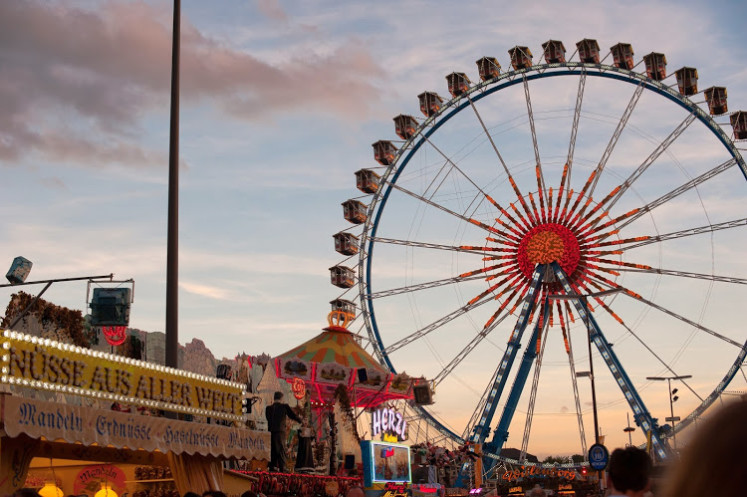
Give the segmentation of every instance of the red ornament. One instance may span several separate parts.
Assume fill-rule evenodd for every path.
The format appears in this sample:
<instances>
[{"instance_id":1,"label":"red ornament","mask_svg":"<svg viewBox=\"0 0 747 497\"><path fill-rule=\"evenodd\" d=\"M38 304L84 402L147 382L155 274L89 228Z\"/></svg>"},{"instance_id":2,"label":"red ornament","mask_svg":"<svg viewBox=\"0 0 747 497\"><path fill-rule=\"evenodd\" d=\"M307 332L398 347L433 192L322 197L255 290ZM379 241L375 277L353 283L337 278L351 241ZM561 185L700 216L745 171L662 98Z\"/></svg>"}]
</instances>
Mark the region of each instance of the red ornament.
<instances>
[{"instance_id":1,"label":"red ornament","mask_svg":"<svg viewBox=\"0 0 747 497\"><path fill-rule=\"evenodd\" d=\"M305 382L301 379L296 377L293 380L291 387L294 397L299 400L305 397L306 391L306 387Z\"/></svg>"},{"instance_id":2,"label":"red ornament","mask_svg":"<svg viewBox=\"0 0 747 497\"><path fill-rule=\"evenodd\" d=\"M102 326L101 328L107 343L113 346L117 346L123 344L126 339L126 326Z\"/></svg>"}]
</instances>

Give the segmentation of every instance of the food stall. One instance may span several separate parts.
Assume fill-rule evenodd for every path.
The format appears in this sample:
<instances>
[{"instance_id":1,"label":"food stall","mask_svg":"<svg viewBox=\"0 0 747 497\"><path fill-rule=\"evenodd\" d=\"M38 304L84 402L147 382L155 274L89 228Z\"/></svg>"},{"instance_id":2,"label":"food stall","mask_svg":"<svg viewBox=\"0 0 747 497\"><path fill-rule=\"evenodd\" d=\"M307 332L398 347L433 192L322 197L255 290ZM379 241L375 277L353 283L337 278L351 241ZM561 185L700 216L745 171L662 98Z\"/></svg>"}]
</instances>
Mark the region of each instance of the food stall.
<instances>
[{"instance_id":1,"label":"food stall","mask_svg":"<svg viewBox=\"0 0 747 497\"><path fill-rule=\"evenodd\" d=\"M223 460L269 459L269 433L245 428L242 410L245 393L243 384L201 375L7 330L0 333L0 422L2 426L0 441L0 494L6 495L28 484L47 490L45 497L75 494L96 497L98 490L106 490L108 497L129 493L144 497L169 497L191 491L199 493L232 487L231 495L250 488L250 480L236 482L237 476L224 476Z\"/></svg>"}]
</instances>

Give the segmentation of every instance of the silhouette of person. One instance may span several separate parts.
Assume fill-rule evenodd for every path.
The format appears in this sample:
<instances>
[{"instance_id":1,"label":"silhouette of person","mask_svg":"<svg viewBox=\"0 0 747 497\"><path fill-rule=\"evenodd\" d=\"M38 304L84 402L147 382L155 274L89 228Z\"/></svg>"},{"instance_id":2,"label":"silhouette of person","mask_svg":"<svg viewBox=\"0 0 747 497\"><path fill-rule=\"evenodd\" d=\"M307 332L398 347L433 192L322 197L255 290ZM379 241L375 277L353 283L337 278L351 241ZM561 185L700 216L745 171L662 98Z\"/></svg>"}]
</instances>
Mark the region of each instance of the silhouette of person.
<instances>
[{"instance_id":1,"label":"silhouette of person","mask_svg":"<svg viewBox=\"0 0 747 497\"><path fill-rule=\"evenodd\" d=\"M652 461L645 451L633 446L629 446L624 449L620 448L614 450L609 459L607 480L609 489L609 496L641 497L649 491L651 484Z\"/></svg>"},{"instance_id":2,"label":"silhouette of person","mask_svg":"<svg viewBox=\"0 0 747 497\"><path fill-rule=\"evenodd\" d=\"M293 411L288 404L282 402L283 394L277 390L274 394L274 402L265 408L265 415L268 422L268 429L271 434L271 451L270 470L282 472L286 472L285 428L285 424L288 417L300 424L301 420Z\"/></svg>"},{"instance_id":3,"label":"silhouette of person","mask_svg":"<svg viewBox=\"0 0 747 497\"><path fill-rule=\"evenodd\" d=\"M695 428L692 439L682 451L680 460L673 465L665 481L664 496L687 497L711 495L721 497L734 497L747 495L747 451L744 446L747 439L747 401L743 399L732 403L727 403Z\"/></svg>"}]
</instances>

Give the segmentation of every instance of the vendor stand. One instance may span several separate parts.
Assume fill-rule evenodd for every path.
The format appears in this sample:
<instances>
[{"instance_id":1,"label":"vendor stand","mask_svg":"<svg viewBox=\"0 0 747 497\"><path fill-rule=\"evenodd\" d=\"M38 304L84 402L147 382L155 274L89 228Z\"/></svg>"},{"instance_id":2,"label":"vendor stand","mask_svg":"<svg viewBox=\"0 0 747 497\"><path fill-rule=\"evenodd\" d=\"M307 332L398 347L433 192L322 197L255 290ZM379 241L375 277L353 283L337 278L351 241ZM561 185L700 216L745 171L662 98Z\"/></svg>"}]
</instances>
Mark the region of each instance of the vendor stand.
<instances>
[{"instance_id":1,"label":"vendor stand","mask_svg":"<svg viewBox=\"0 0 747 497\"><path fill-rule=\"evenodd\" d=\"M6 330L0 336L1 384L0 403L0 494L6 495L25 485L30 474L30 482L44 484L57 496L73 494L94 496L99 489L110 489L108 496L139 493L141 497L168 497L190 491L223 490L228 486L237 488L228 495L250 489L249 479L237 487L232 477L224 477L222 462L229 459L269 459L269 433L245 429L241 406L245 395L243 384L77 347Z\"/></svg>"}]
</instances>

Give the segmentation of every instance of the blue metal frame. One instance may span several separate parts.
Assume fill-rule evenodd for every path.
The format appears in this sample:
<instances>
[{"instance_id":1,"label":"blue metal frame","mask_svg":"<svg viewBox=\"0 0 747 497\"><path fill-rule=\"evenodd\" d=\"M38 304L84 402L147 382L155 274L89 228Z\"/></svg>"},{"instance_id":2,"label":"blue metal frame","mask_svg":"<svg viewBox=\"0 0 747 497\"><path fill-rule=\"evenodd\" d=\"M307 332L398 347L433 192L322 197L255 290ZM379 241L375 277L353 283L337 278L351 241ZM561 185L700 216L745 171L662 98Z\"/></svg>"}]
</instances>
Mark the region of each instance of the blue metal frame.
<instances>
[{"instance_id":1,"label":"blue metal frame","mask_svg":"<svg viewBox=\"0 0 747 497\"><path fill-rule=\"evenodd\" d=\"M546 323L549 315L549 302L546 298L542 310L542 319L537 319L532 335L526 346L520 366L515 377L513 385L498 424L493 433L493 438L487 445L488 451L494 454L499 454L508 438L509 433L508 430L527 380L532 366L537 356L535 344L542 332L540 323ZM493 458L485 458L483 462L484 466L486 472L490 471L496 462Z\"/></svg>"},{"instance_id":2,"label":"blue metal frame","mask_svg":"<svg viewBox=\"0 0 747 497\"><path fill-rule=\"evenodd\" d=\"M482 443L490 433L490 424L495 413L497 405L507 381L507 374L512 366L519 348L521 339L528 323L528 318L534 307L535 299L535 293L541 284L546 265L538 265L534 271L529 290L524 300L519 317L507 344L505 352L497 370L490 390L483 408L483 412L475 426L469 440L476 443Z\"/></svg>"},{"instance_id":3,"label":"blue metal frame","mask_svg":"<svg viewBox=\"0 0 747 497\"><path fill-rule=\"evenodd\" d=\"M468 97L475 102L495 92L523 82L524 78L528 81L541 78L561 76L577 76L584 71L587 76L604 77L644 87L670 100L690 112L717 137L737 163L747 180L747 165L739 152L726 134L710 115L689 99L671 88L642 74L613 66L567 62L562 64L543 64L517 71L510 71L490 80L476 85L463 95L447 102L441 110L422 123L417 134L407 141L383 177L388 182L383 194L374 196L369 212L369 220L375 209L366 252L361 251L361 271L365 268L365 292L361 291L361 305L367 305L369 330L377 345L377 353L391 371L397 371L386 352L377 323L372 299L366 297L371 294L371 270L373 257L374 241L384 207L399 176L417 151L441 126L470 104ZM736 360L723 379L697 409L677 426L678 431L700 414L719 396L736 374L747 353L747 341ZM444 425L423 408L417 408L436 429L461 443L462 437ZM407 154L399 160L407 149Z\"/></svg>"},{"instance_id":4,"label":"blue metal frame","mask_svg":"<svg viewBox=\"0 0 747 497\"><path fill-rule=\"evenodd\" d=\"M590 338L599 351L633 412L635 422L646 433L650 432L654 449L661 460L665 460L671 453L670 447L659 435L659 428L657 422L651 415L627 374L609 344L592 314L588 310L587 302L580 298L572 299L581 320L589 326ZM563 270L555 261L551 265L566 294L571 296L575 293L571 287Z\"/></svg>"}]
</instances>

